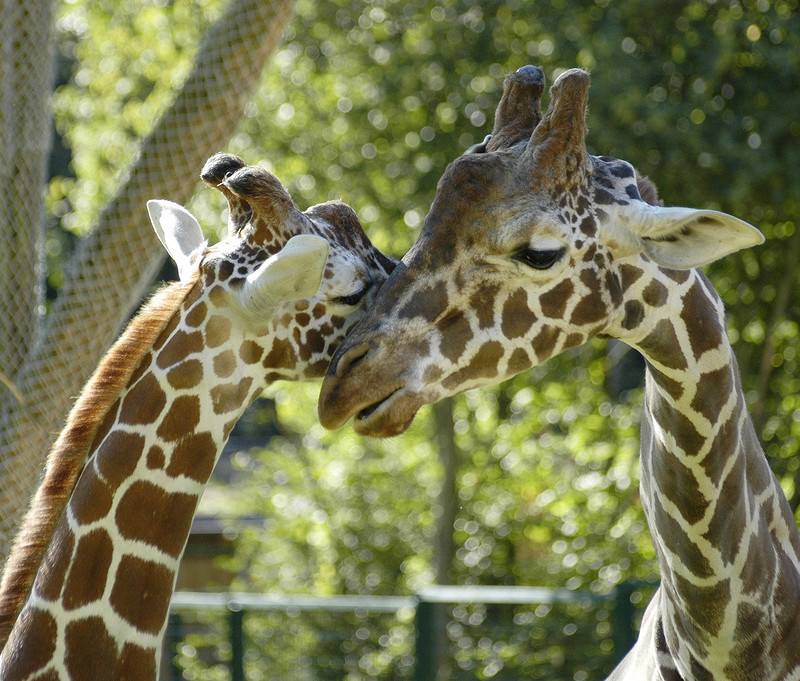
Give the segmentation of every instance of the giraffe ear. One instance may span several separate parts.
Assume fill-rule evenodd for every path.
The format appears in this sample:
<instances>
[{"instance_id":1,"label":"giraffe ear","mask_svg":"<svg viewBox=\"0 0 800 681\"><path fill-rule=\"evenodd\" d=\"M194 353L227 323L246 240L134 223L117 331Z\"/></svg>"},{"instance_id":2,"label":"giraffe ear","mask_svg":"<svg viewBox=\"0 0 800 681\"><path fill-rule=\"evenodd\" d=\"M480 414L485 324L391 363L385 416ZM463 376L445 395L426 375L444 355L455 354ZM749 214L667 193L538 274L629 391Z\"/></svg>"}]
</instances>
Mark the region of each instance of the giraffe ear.
<instances>
[{"instance_id":1,"label":"giraffe ear","mask_svg":"<svg viewBox=\"0 0 800 681\"><path fill-rule=\"evenodd\" d=\"M279 305L285 302L301 300L315 295L319 288L327 260L329 244L323 237L310 235L296 235L287 242L283 249L266 260L257 270L247 277L240 295L240 303L245 310L254 311L261 318L271 316Z\"/></svg>"},{"instance_id":2,"label":"giraffe ear","mask_svg":"<svg viewBox=\"0 0 800 681\"><path fill-rule=\"evenodd\" d=\"M180 281L186 281L191 275L193 268L192 254L207 243L204 239L201 228L197 220L189 211L179 204L165 200L148 200L147 209L154 229L159 239L178 267Z\"/></svg>"},{"instance_id":3,"label":"giraffe ear","mask_svg":"<svg viewBox=\"0 0 800 681\"><path fill-rule=\"evenodd\" d=\"M628 247L625 256L637 252L643 252L659 265L674 269L689 269L710 263L736 251L763 243L764 237L759 230L743 220L715 210L655 206L637 203L620 208L618 215L626 235L616 234Z\"/></svg>"}]
</instances>

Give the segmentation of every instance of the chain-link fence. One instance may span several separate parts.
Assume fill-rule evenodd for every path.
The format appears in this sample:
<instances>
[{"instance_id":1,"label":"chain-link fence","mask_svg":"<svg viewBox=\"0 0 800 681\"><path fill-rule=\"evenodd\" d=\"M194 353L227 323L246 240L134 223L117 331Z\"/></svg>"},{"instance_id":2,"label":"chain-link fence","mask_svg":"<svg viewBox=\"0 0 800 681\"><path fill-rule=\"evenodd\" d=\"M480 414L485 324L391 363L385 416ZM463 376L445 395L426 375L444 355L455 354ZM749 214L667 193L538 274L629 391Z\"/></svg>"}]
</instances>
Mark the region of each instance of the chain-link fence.
<instances>
[{"instance_id":1,"label":"chain-link fence","mask_svg":"<svg viewBox=\"0 0 800 681\"><path fill-rule=\"evenodd\" d=\"M120 184L120 190L101 213L90 235L80 244L67 267L65 283L49 314L43 315L45 210L43 200L52 126L49 104L53 82L55 0L2 1L0 10L0 174L5 198L0 204L0 416L0 563L4 560L19 521L41 475L47 453L72 402L118 330L148 288L164 259L147 217L145 200L162 195L186 203L196 188L198 172L207 157L226 146L292 11L294 0L231 0L219 20L211 26L198 46L192 70L170 106L141 143L139 153Z\"/></svg>"}]
</instances>

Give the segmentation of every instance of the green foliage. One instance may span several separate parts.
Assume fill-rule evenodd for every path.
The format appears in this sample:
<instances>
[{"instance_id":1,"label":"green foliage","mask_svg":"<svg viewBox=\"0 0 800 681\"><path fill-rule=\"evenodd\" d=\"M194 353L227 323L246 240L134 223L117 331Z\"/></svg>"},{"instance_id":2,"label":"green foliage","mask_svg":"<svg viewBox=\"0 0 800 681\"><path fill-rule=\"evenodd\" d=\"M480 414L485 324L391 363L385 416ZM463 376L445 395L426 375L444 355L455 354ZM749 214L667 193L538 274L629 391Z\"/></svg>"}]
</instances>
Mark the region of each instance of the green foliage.
<instances>
[{"instance_id":1,"label":"green foliage","mask_svg":"<svg viewBox=\"0 0 800 681\"><path fill-rule=\"evenodd\" d=\"M489 132L505 74L529 62L543 65L550 83L562 69L576 65L592 70L589 151L626 158L656 182L667 204L719 208L758 225L768 238L766 245L713 265L708 272L724 298L748 396L758 412L768 455L796 508L800 502L800 405L796 349L800 311L797 289L800 187L794 180L800 159L800 17L797 0L588 1L440 0L352 2L300 0L293 21L229 150L275 171L301 207L338 197L353 205L376 245L398 258L414 241L446 163ZM579 349L498 387L460 396L454 406L456 437L461 453L452 580L458 583L551 585L607 593L624 577L652 578L656 563L637 496L638 391L613 401L604 390L609 367L603 343ZM264 515L264 527L243 529L239 545L240 588L307 593L410 593L433 580L432 553L441 475L430 413L423 410L410 432L391 441L365 441L346 428L329 434L316 423L316 386L278 386L273 391L281 433L265 449L236 457L241 480L231 497L230 512ZM62 6L63 45L77 59L72 79L55 97L56 122L73 148L75 179L55 178L50 187L50 205L67 228L81 233L113 189L114 179L188 67L198 37L222 4L217 0L178 0L168 3L72 0ZM221 231L223 201L205 189L192 205L204 226ZM382 676L357 666L350 679Z\"/></svg>"}]
</instances>

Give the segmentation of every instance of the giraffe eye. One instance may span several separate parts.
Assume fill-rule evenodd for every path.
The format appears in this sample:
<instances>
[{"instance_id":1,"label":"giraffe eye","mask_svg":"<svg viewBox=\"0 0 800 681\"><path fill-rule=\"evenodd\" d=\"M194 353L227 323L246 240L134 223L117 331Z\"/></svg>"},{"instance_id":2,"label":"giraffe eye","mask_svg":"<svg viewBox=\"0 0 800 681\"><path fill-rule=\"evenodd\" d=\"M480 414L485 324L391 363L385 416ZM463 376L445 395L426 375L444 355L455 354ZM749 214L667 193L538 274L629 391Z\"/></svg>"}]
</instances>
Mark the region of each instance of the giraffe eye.
<instances>
[{"instance_id":1,"label":"giraffe eye","mask_svg":"<svg viewBox=\"0 0 800 681\"><path fill-rule=\"evenodd\" d=\"M359 303L370 288L370 283L358 291L352 294L345 296L336 297L333 299L335 302L350 306L354 306Z\"/></svg>"},{"instance_id":2,"label":"giraffe eye","mask_svg":"<svg viewBox=\"0 0 800 681\"><path fill-rule=\"evenodd\" d=\"M545 270L551 267L561 258L565 251L563 248L539 250L528 248L523 248L512 258L534 269L541 270Z\"/></svg>"}]
</instances>

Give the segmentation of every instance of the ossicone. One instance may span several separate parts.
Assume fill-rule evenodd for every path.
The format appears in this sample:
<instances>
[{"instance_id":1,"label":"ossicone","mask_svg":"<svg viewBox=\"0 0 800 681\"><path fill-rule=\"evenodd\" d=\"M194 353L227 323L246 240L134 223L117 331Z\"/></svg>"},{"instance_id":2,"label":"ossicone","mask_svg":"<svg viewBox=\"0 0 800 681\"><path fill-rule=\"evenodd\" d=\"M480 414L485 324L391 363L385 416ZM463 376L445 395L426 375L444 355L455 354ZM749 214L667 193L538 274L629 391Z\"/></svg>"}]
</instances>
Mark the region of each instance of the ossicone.
<instances>
[{"instance_id":1,"label":"ossicone","mask_svg":"<svg viewBox=\"0 0 800 681\"><path fill-rule=\"evenodd\" d=\"M504 83L504 91L495 113L494 127L485 150L490 151L510 147L522 140L529 138L542 117L540 104L545 85L545 77L542 67L527 65L506 76Z\"/></svg>"},{"instance_id":2,"label":"ossicone","mask_svg":"<svg viewBox=\"0 0 800 681\"><path fill-rule=\"evenodd\" d=\"M526 151L526 156L531 166L536 181L546 186L550 184L567 185L580 180L580 171L588 169L588 155L585 145L587 130L586 120L590 75L584 70L576 68L565 71L557 78L550 90L551 99L549 107L531 136Z\"/></svg>"},{"instance_id":3,"label":"ossicone","mask_svg":"<svg viewBox=\"0 0 800 681\"><path fill-rule=\"evenodd\" d=\"M226 178L246 166L245 162L239 157L231 154L219 152L213 155L206 162L200 174L202 181L209 186L220 191L226 198L229 210L229 222L228 227L229 233L237 233L246 226L252 215L252 209L247 201L233 193L228 187L223 184Z\"/></svg>"}]
</instances>

